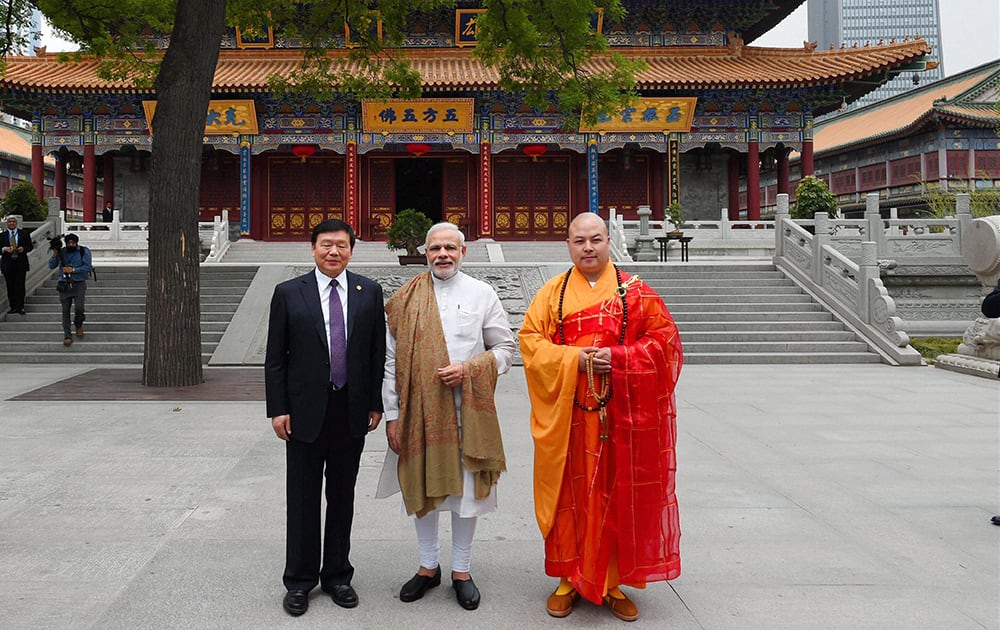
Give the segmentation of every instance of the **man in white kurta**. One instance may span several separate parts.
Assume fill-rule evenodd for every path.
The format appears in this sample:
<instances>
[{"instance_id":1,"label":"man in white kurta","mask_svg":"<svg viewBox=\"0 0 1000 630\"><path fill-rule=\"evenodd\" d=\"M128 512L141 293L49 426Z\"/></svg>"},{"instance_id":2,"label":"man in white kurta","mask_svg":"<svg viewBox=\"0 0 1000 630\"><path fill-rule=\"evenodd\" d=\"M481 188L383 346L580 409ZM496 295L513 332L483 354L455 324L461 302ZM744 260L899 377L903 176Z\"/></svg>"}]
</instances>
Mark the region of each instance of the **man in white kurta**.
<instances>
[{"instance_id":1,"label":"man in white kurta","mask_svg":"<svg viewBox=\"0 0 1000 630\"><path fill-rule=\"evenodd\" d=\"M440 584L438 513L446 510L452 512L452 582L459 604L470 611L478 607L481 595L470 575L472 542L478 516L496 509L496 471L485 495L477 499L476 475L468 466L470 445L462 440L462 388L469 395L470 372L482 373L484 363L488 365L494 385L496 375L507 373L512 363L515 343L505 310L492 287L459 271L466 250L463 233L451 223L438 223L427 233L426 252L430 273L420 275L401 289L393 299L410 299L404 304L388 304L387 348L383 388L384 415L390 450L386 458L379 492L381 496L399 489L397 453L405 447L399 421L402 392L410 392L408 401L437 384L424 382L437 380L452 391L459 447L464 453L455 452L461 470L461 491L436 499L426 511L403 504L408 512L418 512L415 521L418 540L420 564L417 574L401 588L400 599L407 602L419 600L428 589ZM427 310L437 308L448 358L436 366L405 367L424 358L414 347L428 344L423 334L436 331L430 313L413 310L424 308L418 300L407 298L411 283L429 279L433 288L433 299L426 302ZM400 309L410 309L409 315L421 318L416 326L406 327L397 323ZM488 428L495 433L502 468L502 447L498 426ZM422 442L433 443L436 433L428 428L428 434L421 437ZM476 397L482 398L482 381L477 381ZM397 352L406 342L406 355L400 358ZM429 447L425 455L429 460L435 456ZM476 410L481 411L483 400L477 400ZM490 388L488 404L492 406L493 392ZM419 408L428 409L431 405L422 401ZM438 463L430 461L427 468L436 468ZM465 431L467 440L472 429L470 424ZM401 334L410 335L405 339L395 337Z\"/></svg>"}]
</instances>

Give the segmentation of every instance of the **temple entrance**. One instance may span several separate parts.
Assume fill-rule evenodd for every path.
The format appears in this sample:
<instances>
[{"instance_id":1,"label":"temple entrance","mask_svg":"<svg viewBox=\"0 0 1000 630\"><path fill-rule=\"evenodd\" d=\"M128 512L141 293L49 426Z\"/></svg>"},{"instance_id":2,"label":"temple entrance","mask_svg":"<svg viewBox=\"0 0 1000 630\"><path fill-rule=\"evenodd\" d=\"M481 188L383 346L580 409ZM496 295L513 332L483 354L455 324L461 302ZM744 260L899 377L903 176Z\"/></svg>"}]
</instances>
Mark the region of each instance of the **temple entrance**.
<instances>
[{"instance_id":1,"label":"temple entrance","mask_svg":"<svg viewBox=\"0 0 1000 630\"><path fill-rule=\"evenodd\" d=\"M415 157L395 159L395 213L411 208L417 209L427 216L435 223L442 221L442 164L444 160L437 158Z\"/></svg>"},{"instance_id":2,"label":"temple entrance","mask_svg":"<svg viewBox=\"0 0 1000 630\"><path fill-rule=\"evenodd\" d=\"M434 222L451 221L460 227L470 239L475 239L473 219L474 196L468 155L452 155L439 158L422 157L418 158L387 155L374 155L367 157L362 171L363 183L363 205L368 213L362 216L362 238L383 239L397 212L409 208L414 208L424 213Z\"/></svg>"}]
</instances>

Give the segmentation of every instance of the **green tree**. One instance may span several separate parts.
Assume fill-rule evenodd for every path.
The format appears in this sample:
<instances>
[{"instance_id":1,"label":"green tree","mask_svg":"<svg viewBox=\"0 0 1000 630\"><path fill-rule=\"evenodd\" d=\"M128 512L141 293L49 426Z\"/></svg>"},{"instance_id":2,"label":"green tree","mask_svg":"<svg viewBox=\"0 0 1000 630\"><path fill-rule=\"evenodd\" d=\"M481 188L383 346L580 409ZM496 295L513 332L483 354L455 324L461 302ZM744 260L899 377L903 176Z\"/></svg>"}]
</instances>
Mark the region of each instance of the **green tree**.
<instances>
[{"instance_id":1,"label":"green tree","mask_svg":"<svg viewBox=\"0 0 1000 630\"><path fill-rule=\"evenodd\" d=\"M36 190L31 182L23 181L14 185L9 189L0 206L3 216L14 215L21 215L25 221L43 221L47 216L47 210L38 197Z\"/></svg>"},{"instance_id":2,"label":"green tree","mask_svg":"<svg viewBox=\"0 0 1000 630\"><path fill-rule=\"evenodd\" d=\"M836 199L824 181L812 175L808 175L802 178L796 188L795 201L790 210L790 214L793 219L812 219L818 212L825 212L832 218L837 210Z\"/></svg>"},{"instance_id":3,"label":"green tree","mask_svg":"<svg viewBox=\"0 0 1000 630\"><path fill-rule=\"evenodd\" d=\"M279 0L93 0L36 0L35 4L63 36L82 45L80 52L64 55L68 61L90 55L105 59L99 71L107 78L127 79L139 86L155 86L157 100L150 177L150 239L143 384L164 387L194 385L203 381L200 345L197 207L199 196L201 139L220 45L226 24L250 28L272 25L275 35L301 41L306 51L301 65L291 77L272 76L271 87L278 93L296 89L322 99L334 90L353 94L356 98L414 97L420 94L420 77L407 62L404 49L399 48L411 13L457 6L453 0L318 0L310 3ZM540 109L556 105L567 112L582 111L589 118L629 102L633 95L634 71L644 65L613 55L607 72L586 71L583 65L596 54L606 51L606 40L590 30L591 15L600 7L608 20L624 15L619 0L562 0L555 2L520 0L482 0L487 12L479 24L476 56L497 71L503 88L525 92L527 101ZM356 47L331 54L328 34L341 32L347 23ZM172 34L167 52L155 51L151 33ZM382 21L381 41L369 26ZM8 47L16 28L7 32Z\"/></svg>"}]
</instances>

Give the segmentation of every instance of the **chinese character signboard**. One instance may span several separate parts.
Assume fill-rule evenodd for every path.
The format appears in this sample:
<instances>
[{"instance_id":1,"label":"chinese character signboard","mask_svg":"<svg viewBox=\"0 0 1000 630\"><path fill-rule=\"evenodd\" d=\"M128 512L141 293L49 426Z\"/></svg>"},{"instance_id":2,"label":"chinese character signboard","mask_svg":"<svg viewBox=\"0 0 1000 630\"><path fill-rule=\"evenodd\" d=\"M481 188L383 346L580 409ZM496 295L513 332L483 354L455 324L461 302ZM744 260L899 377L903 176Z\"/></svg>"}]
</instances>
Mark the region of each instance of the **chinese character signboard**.
<instances>
[{"instance_id":1,"label":"chinese character signboard","mask_svg":"<svg viewBox=\"0 0 1000 630\"><path fill-rule=\"evenodd\" d=\"M456 20L455 41L455 45L459 47L475 46L477 42L478 22L479 16L487 10L483 9L457 9L455 13Z\"/></svg>"},{"instance_id":2,"label":"chinese character signboard","mask_svg":"<svg viewBox=\"0 0 1000 630\"><path fill-rule=\"evenodd\" d=\"M675 97L673 98L640 98L633 104L611 114L601 115L595 125L590 126L581 122L581 132L618 132L641 131L684 132L690 131L697 99L693 97Z\"/></svg>"},{"instance_id":3,"label":"chinese character signboard","mask_svg":"<svg viewBox=\"0 0 1000 630\"><path fill-rule=\"evenodd\" d=\"M237 48L244 49L274 48L274 37L272 27L268 24L254 27L248 26L236 26L236 32Z\"/></svg>"},{"instance_id":4,"label":"chinese character signboard","mask_svg":"<svg viewBox=\"0 0 1000 630\"><path fill-rule=\"evenodd\" d=\"M205 135L239 135L244 134L253 135L258 133L258 128L253 100L211 100L206 117ZM145 112L147 123L152 131L156 101L143 101L143 107Z\"/></svg>"},{"instance_id":5,"label":"chinese character signboard","mask_svg":"<svg viewBox=\"0 0 1000 630\"><path fill-rule=\"evenodd\" d=\"M474 99L414 99L362 100L362 128L365 133L471 133L473 129Z\"/></svg>"}]
</instances>

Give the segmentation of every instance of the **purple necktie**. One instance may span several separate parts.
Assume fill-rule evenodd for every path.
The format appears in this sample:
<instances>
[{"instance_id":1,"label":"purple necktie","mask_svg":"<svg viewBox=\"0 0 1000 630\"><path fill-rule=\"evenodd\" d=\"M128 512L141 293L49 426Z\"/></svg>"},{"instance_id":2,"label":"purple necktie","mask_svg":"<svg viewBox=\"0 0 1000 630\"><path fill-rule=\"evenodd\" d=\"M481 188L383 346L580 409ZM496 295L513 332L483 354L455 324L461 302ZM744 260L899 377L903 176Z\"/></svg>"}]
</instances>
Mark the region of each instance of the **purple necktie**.
<instances>
[{"instance_id":1,"label":"purple necktie","mask_svg":"<svg viewBox=\"0 0 1000 630\"><path fill-rule=\"evenodd\" d=\"M336 389L342 388L346 384L347 378L346 346L344 316L339 293L337 288L338 284L335 278L330 284L329 308L330 366L330 380Z\"/></svg>"}]
</instances>

